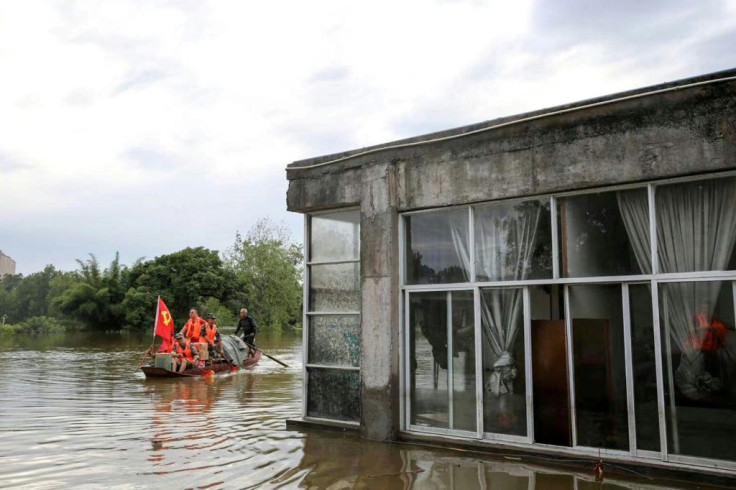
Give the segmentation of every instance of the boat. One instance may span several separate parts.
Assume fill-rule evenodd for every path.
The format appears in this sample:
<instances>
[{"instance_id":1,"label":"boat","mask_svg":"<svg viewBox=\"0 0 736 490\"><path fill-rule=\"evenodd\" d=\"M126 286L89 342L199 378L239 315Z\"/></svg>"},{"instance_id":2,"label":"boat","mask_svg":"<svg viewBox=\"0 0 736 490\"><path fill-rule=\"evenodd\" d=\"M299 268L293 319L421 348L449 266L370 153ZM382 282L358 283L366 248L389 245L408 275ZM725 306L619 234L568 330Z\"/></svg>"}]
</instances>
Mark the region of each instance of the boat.
<instances>
[{"instance_id":1,"label":"boat","mask_svg":"<svg viewBox=\"0 0 736 490\"><path fill-rule=\"evenodd\" d=\"M157 353L153 355L151 364L139 367L147 378L187 378L208 376L236 372L242 369L251 369L257 365L261 359L263 353L256 348L254 355L248 356L248 348L241 338L233 335L225 335L221 337L223 348L224 358L208 359L199 366L187 369L181 372L171 370L171 353Z\"/></svg>"}]
</instances>

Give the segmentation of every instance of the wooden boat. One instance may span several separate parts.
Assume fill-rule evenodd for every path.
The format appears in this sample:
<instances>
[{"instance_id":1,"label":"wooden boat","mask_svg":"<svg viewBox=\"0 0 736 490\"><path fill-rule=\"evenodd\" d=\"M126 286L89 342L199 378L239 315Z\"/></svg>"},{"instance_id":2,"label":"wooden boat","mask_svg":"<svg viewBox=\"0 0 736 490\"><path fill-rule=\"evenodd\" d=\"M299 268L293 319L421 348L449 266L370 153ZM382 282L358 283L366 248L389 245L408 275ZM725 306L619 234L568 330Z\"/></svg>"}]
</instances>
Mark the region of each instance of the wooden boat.
<instances>
[{"instance_id":1,"label":"wooden boat","mask_svg":"<svg viewBox=\"0 0 736 490\"><path fill-rule=\"evenodd\" d=\"M223 335L221 339L225 358L206 359L200 367L190 368L182 372L172 371L171 366L171 354L155 354L152 360L152 364L140 367L147 378L177 378L198 377L236 372L241 369L250 369L257 365L262 357L262 351L256 350L253 356L248 356L249 349L239 337L232 335ZM206 344L202 347L206 350L200 352L202 359L207 352Z\"/></svg>"},{"instance_id":2,"label":"wooden boat","mask_svg":"<svg viewBox=\"0 0 736 490\"><path fill-rule=\"evenodd\" d=\"M199 377L211 375L225 374L237 371L239 369L250 369L257 365L262 356L261 351L257 350L254 356L246 358L239 367L233 365L225 359L206 360L203 368L191 368L181 372L177 372L152 365L146 366L142 366L141 369L147 378L178 378Z\"/></svg>"}]
</instances>

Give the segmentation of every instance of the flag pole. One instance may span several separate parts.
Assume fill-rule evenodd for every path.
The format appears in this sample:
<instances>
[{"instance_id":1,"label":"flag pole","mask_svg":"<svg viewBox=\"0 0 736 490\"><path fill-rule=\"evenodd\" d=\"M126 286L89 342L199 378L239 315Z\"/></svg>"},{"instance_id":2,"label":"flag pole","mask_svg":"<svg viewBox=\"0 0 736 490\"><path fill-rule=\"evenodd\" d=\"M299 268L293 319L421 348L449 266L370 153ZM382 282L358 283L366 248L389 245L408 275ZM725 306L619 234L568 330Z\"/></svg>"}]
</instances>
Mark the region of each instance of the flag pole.
<instances>
[{"instance_id":1,"label":"flag pole","mask_svg":"<svg viewBox=\"0 0 736 490\"><path fill-rule=\"evenodd\" d=\"M157 303L156 314L154 321L154 326L152 338L152 344L148 347L143 356L136 370L140 369L140 368L147 357L151 352L155 344L155 331L158 318L159 314L160 300L160 294L157 299Z\"/></svg>"},{"instance_id":2,"label":"flag pole","mask_svg":"<svg viewBox=\"0 0 736 490\"><path fill-rule=\"evenodd\" d=\"M155 343L155 337L156 325L157 325L160 312L160 294L157 298L157 302L156 313L154 320L154 324L152 342L152 347Z\"/></svg>"}]
</instances>

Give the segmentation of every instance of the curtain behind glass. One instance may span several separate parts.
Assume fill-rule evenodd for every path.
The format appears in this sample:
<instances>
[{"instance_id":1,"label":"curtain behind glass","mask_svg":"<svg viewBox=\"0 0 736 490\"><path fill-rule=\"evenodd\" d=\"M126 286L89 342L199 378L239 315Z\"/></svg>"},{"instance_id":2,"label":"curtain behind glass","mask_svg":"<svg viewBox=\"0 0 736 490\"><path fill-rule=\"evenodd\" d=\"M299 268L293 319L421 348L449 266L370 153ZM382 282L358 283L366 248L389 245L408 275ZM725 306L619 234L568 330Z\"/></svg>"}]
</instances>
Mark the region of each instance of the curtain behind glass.
<instances>
[{"instance_id":1,"label":"curtain behind glass","mask_svg":"<svg viewBox=\"0 0 736 490\"><path fill-rule=\"evenodd\" d=\"M531 260L535 245L543 205L538 201L528 201L511 206L497 205L477 208L475 216L476 232L476 272L491 281L516 280L526 279L531 269ZM519 330L522 300L522 289L489 289L481 297L481 310L483 334L497 358L491 380L487 389L497 396L513 390L513 384L498 382L504 372L515 369L515 361L512 354L514 344Z\"/></svg>"},{"instance_id":2,"label":"curtain behind glass","mask_svg":"<svg viewBox=\"0 0 736 490\"><path fill-rule=\"evenodd\" d=\"M411 215L405 218L407 235L406 244L406 284L434 284L464 282L470 280L469 229L468 208L457 208Z\"/></svg>"},{"instance_id":3,"label":"curtain behind glass","mask_svg":"<svg viewBox=\"0 0 736 490\"><path fill-rule=\"evenodd\" d=\"M648 274L652 272L651 261L651 256L649 220L648 194L645 189L639 189L632 191L620 191L616 193L619 208L630 243L637 261L643 273Z\"/></svg>"},{"instance_id":4,"label":"curtain behind glass","mask_svg":"<svg viewBox=\"0 0 736 490\"><path fill-rule=\"evenodd\" d=\"M661 273L718 270L726 269L736 241L736 179L730 178L657 187L656 196L658 253ZM675 382L684 395L693 399L700 399L717 389L719 381L711 379L705 369L699 329L695 320L699 314L710 321L722 282L683 282L662 285L664 325L672 340L682 351L680 363L675 373Z\"/></svg>"}]
</instances>

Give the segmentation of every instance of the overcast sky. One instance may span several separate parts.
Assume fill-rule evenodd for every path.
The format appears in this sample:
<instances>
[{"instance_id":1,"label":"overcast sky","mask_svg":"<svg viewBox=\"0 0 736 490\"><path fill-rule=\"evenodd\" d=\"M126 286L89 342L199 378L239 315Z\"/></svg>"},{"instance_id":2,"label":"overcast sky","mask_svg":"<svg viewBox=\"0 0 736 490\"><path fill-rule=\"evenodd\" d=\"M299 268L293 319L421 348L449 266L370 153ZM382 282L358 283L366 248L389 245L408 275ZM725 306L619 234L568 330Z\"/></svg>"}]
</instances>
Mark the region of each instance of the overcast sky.
<instances>
[{"instance_id":1,"label":"overcast sky","mask_svg":"<svg viewBox=\"0 0 736 490\"><path fill-rule=\"evenodd\" d=\"M93 252L106 265L118 250L125 264L197 245L223 251L232 244L236 231L246 232L260 216L284 222L301 243L302 217L285 211L285 166L292 161L365 146L696 75L736 67L736 0L594 2L590 0L540 1L319 1L58 1L0 1L0 249L16 260L19 273L30 274L51 263L67 271L76 268L75 260Z\"/></svg>"}]
</instances>

